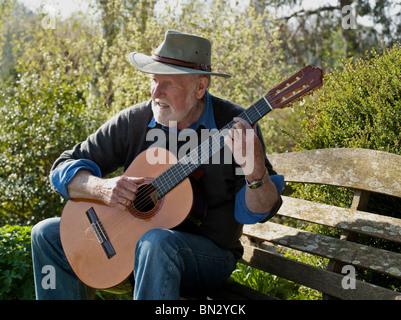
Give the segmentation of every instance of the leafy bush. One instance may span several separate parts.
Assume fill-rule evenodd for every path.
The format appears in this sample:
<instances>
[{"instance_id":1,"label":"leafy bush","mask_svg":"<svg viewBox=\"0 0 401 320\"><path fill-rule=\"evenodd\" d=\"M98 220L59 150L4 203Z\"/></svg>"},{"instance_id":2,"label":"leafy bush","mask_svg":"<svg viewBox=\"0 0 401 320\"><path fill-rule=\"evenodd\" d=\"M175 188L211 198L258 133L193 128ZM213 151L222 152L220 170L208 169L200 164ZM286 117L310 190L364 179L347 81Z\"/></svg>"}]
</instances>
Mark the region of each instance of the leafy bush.
<instances>
[{"instance_id":1,"label":"leafy bush","mask_svg":"<svg viewBox=\"0 0 401 320\"><path fill-rule=\"evenodd\" d=\"M13 226L7 225L0 228L0 271L0 300L23 300L34 299L34 289L33 272L31 254L31 248L30 244L31 240L31 228L27 227Z\"/></svg>"},{"instance_id":2,"label":"leafy bush","mask_svg":"<svg viewBox=\"0 0 401 320\"><path fill-rule=\"evenodd\" d=\"M95 120L98 114L90 104L87 94L90 84L88 71L83 68L84 63L75 52L79 50L85 51L80 40L72 43L65 39L66 34L62 34L62 30L55 30L53 34L41 28L39 23L26 26L32 33L33 40L18 44L24 47L23 54L15 65L16 80L0 83L0 111L2 115L0 119L0 191L1 197L0 224L31 224L60 212L60 197L52 191L47 177L54 161L62 151L71 147L81 139L94 130L98 124ZM66 28L65 33L69 34L78 31L78 26Z\"/></svg>"},{"instance_id":3,"label":"leafy bush","mask_svg":"<svg viewBox=\"0 0 401 320\"><path fill-rule=\"evenodd\" d=\"M324 79L324 86L311 97L307 97L301 121L302 125L300 133L294 133L298 144L295 150L310 150L324 148L364 148L384 151L401 155L401 50L398 45L391 48L386 48L379 52L374 49L362 59L355 60L349 59L342 59L343 69L335 68L329 69ZM296 188L299 196L307 199L320 201L345 207L349 207L352 201L352 192L346 189L324 186L298 186ZM397 216L401 216L399 209ZM394 210L388 210L389 214Z\"/></svg>"},{"instance_id":4,"label":"leafy bush","mask_svg":"<svg viewBox=\"0 0 401 320\"><path fill-rule=\"evenodd\" d=\"M364 148L385 151L401 155L401 49L395 45L392 49L387 48L380 52L373 49L364 59L352 60L342 59L343 69L329 69L324 79L324 87L317 91L314 97L307 99L302 125L302 134L298 135L298 149L312 149L342 147L349 148Z\"/></svg>"},{"instance_id":5,"label":"leafy bush","mask_svg":"<svg viewBox=\"0 0 401 320\"><path fill-rule=\"evenodd\" d=\"M330 148L364 148L384 151L401 155L401 50L398 45L378 52L374 49L363 58L355 60L341 58L342 68L329 68L324 78L324 86L311 97L306 97L301 118L300 132L293 131L290 135L298 142L294 150L308 150ZM352 201L352 191L345 189L326 186L294 185L297 195L305 199L323 202L349 208Z\"/></svg>"}]
</instances>

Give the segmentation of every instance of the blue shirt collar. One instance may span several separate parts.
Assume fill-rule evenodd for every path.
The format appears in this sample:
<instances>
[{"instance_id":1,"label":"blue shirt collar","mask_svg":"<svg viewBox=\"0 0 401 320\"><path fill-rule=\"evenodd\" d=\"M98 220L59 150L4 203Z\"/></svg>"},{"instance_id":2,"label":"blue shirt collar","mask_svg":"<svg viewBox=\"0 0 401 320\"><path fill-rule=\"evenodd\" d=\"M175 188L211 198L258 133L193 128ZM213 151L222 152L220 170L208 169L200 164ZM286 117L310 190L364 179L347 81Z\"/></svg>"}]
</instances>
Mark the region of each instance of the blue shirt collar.
<instances>
[{"instance_id":1,"label":"blue shirt collar","mask_svg":"<svg viewBox=\"0 0 401 320\"><path fill-rule=\"evenodd\" d=\"M207 90L205 94L206 96L206 104L204 109L201 115L197 121L189 126L188 130L189 129L197 130L200 126L202 126L206 129L217 129L217 127L215 121L212 102L211 96ZM153 116L151 120L147 127L153 128L156 126L156 122L154 118ZM169 131L169 128L165 126L161 125L162 129Z\"/></svg>"}]
</instances>

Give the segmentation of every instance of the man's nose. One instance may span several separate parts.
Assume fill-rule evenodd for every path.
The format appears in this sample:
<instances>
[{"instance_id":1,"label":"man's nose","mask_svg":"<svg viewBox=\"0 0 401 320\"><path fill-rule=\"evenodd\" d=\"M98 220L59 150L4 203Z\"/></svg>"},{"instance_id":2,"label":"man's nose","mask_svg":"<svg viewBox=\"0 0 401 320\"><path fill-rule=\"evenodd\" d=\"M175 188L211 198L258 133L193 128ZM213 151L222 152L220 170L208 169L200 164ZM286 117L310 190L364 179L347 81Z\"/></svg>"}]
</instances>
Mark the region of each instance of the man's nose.
<instances>
[{"instance_id":1,"label":"man's nose","mask_svg":"<svg viewBox=\"0 0 401 320\"><path fill-rule=\"evenodd\" d=\"M152 90L152 94L153 98L160 98L164 97L164 91L161 85L159 84L153 84Z\"/></svg>"}]
</instances>

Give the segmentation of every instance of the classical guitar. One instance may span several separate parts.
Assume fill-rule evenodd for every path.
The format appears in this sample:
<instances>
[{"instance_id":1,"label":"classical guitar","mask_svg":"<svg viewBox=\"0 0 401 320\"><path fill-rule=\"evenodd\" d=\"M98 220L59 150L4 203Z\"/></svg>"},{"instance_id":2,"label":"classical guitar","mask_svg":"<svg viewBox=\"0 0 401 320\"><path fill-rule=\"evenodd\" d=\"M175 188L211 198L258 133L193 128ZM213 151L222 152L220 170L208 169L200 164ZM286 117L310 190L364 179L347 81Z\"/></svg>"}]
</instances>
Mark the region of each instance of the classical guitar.
<instances>
[{"instance_id":1,"label":"classical guitar","mask_svg":"<svg viewBox=\"0 0 401 320\"><path fill-rule=\"evenodd\" d=\"M69 200L62 212L60 230L62 245L68 260L77 276L90 287L102 289L113 287L127 279L133 270L135 250L135 246L140 237L150 229L159 228L171 229L192 221L200 220L204 212L197 204L201 202L195 195L195 185L191 182L190 175L211 157L224 147L224 136L234 123L233 120L179 160L167 150L160 148L154 150L161 158L168 159L166 164L149 164L146 158L146 153L149 149L140 154L132 163L123 175L135 177L146 177L146 181L140 186L134 203L124 211L110 207L100 202L83 199ZM278 85L239 115L252 125L272 110L285 107L322 85L322 70L318 68L307 66Z\"/></svg>"}]
</instances>

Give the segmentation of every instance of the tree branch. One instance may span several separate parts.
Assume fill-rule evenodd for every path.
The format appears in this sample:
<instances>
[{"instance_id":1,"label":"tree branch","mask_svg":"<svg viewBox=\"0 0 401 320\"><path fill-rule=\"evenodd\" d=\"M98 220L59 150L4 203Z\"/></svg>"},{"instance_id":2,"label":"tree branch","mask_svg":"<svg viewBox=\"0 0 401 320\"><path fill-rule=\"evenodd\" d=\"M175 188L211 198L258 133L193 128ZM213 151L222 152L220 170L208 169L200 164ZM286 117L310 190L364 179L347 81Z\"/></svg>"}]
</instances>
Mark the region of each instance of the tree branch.
<instances>
[{"instance_id":1,"label":"tree branch","mask_svg":"<svg viewBox=\"0 0 401 320\"><path fill-rule=\"evenodd\" d=\"M325 6L315 9L312 10L302 9L291 14L291 15L279 18L279 20L284 20L288 21L290 19L294 17L300 16L307 15L319 14L324 11L333 11L342 9L338 6Z\"/></svg>"}]
</instances>

